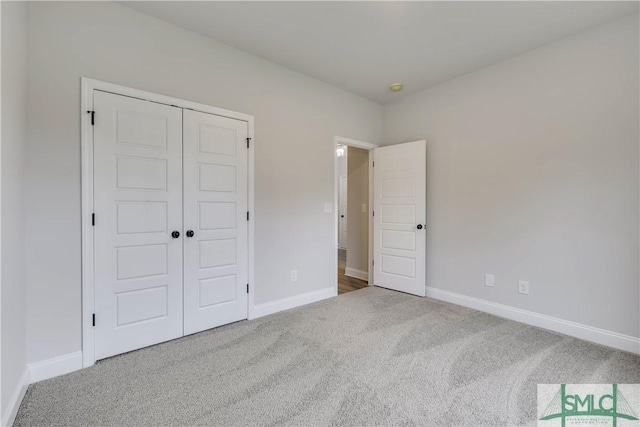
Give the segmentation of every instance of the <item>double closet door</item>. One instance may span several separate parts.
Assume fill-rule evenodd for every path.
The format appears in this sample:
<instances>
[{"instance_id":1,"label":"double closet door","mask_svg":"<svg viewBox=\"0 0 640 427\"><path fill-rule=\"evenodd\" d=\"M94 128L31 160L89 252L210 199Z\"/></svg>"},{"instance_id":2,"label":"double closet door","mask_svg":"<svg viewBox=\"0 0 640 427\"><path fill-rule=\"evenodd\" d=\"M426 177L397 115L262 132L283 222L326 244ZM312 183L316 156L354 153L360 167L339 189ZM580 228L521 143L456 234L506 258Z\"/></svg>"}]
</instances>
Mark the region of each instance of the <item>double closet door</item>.
<instances>
[{"instance_id":1,"label":"double closet door","mask_svg":"<svg viewBox=\"0 0 640 427\"><path fill-rule=\"evenodd\" d=\"M94 178L95 352L97 360L247 318L248 238L247 215L247 122L95 90L94 95Z\"/></svg>"}]
</instances>

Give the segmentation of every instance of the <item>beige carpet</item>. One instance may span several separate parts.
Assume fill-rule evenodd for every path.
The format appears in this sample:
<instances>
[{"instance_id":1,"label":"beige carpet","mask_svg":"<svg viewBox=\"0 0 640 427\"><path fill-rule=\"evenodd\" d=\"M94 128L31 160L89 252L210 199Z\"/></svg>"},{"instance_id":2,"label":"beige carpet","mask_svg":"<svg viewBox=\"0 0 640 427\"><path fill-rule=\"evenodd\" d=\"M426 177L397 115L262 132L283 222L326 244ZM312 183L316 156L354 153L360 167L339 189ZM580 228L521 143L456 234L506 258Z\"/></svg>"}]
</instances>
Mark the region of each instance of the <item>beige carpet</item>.
<instances>
[{"instance_id":1,"label":"beige carpet","mask_svg":"<svg viewBox=\"0 0 640 427\"><path fill-rule=\"evenodd\" d=\"M94 367L29 386L15 425L388 425L458 426L535 424L537 383L640 383L640 357L621 352L457 306L377 288L370 287L315 304L252 321L241 322L98 362Z\"/></svg>"}]
</instances>

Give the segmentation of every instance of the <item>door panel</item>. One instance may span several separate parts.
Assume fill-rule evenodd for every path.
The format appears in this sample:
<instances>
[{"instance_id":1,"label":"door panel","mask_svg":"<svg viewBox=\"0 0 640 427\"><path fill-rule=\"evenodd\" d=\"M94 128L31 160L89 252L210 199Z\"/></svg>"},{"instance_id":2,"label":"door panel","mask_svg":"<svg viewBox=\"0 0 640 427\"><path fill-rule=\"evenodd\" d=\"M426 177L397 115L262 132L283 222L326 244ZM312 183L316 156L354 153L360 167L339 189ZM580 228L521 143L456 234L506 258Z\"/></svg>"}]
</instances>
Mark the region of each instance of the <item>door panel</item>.
<instances>
[{"instance_id":1,"label":"door panel","mask_svg":"<svg viewBox=\"0 0 640 427\"><path fill-rule=\"evenodd\" d=\"M247 210L247 153L246 142L248 127L246 122L184 109L184 229L193 231L193 237L184 237L184 334L189 334L247 318L248 243Z\"/></svg>"},{"instance_id":2,"label":"door panel","mask_svg":"<svg viewBox=\"0 0 640 427\"><path fill-rule=\"evenodd\" d=\"M182 109L104 92L94 91L96 122L94 128L94 158L95 264L96 360L182 336L182 237L173 240L170 233L174 230L182 231Z\"/></svg>"},{"instance_id":3,"label":"door panel","mask_svg":"<svg viewBox=\"0 0 640 427\"><path fill-rule=\"evenodd\" d=\"M426 141L418 141L374 149L375 166L374 171L374 285L425 297L426 289L425 277L426 259L426 231L424 227L426 220Z\"/></svg>"}]
</instances>

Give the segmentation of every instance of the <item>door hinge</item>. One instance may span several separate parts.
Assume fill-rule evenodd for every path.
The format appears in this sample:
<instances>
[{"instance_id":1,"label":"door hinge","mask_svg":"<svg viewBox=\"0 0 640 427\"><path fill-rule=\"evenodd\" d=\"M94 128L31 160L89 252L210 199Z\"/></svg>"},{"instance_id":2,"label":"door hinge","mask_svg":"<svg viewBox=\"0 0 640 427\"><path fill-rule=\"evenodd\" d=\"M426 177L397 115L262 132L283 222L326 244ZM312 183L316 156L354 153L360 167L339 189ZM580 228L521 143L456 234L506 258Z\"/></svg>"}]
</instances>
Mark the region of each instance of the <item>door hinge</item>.
<instances>
[{"instance_id":1,"label":"door hinge","mask_svg":"<svg viewBox=\"0 0 640 427\"><path fill-rule=\"evenodd\" d=\"M252 138L247 137L246 140L247 144L247 148L251 147L250 146L250 142Z\"/></svg>"},{"instance_id":2,"label":"door hinge","mask_svg":"<svg viewBox=\"0 0 640 427\"><path fill-rule=\"evenodd\" d=\"M91 114L91 125L94 125L95 123L95 111L92 111L90 110L86 112L89 114Z\"/></svg>"},{"instance_id":3,"label":"door hinge","mask_svg":"<svg viewBox=\"0 0 640 427\"><path fill-rule=\"evenodd\" d=\"M245 285L247 286L246 290L247 288L247 293L249 293L249 284Z\"/></svg>"},{"instance_id":4,"label":"door hinge","mask_svg":"<svg viewBox=\"0 0 640 427\"><path fill-rule=\"evenodd\" d=\"M247 212L247 221L251 220L250 219L250 214L248 210Z\"/></svg>"},{"instance_id":5,"label":"door hinge","mask_svg":"<svg viewBox=\"0 0 640 427\"><path fill-rule=\"evenodd\" d=\"M96 316L94 312L92 315L92 324L95 328L96 322Z\"/></svg>"},{"instance_id":6,"label":"door hinge","mask_svg":"<svg viewBox=\"0 0 640 427\"><path fill-rule=\"evenodd\" d=\"M95 213L92 213L91 218L92 226L95 226Z\"/></svg>"}]
</instances>

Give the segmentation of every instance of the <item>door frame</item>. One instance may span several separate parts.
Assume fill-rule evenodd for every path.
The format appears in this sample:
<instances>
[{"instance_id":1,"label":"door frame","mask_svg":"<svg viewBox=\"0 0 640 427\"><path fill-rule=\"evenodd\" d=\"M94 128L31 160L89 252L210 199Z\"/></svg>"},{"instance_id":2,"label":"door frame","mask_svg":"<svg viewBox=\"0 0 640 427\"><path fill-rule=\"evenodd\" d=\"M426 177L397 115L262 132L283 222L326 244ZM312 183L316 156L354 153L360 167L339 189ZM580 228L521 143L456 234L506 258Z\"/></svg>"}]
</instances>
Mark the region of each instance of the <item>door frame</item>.
<instances>
[{"instance_id":1,"label":"door frame","mask_svg":"<svg viewBox=\"0 0 640 427\"><path fill-rule=\"evenodd\" d=\"M94 294L95 287L94 278L94 237L92 221L92 214L94 210L93 149L93 130L90 113L93 109L94 90L96 90L201 112L243 121L248 124L248 137L251 141L248 152L248 209L251 214L251 219L248 223L248 280L250 284L248 299L248 319L254 319L254 261L255 211L254 200L255 154L254 116L211 106L101 81L81 76L81 107L80 112L81 134L81 262L82 269L81 300L82 359L84 368L95 365L95 331L93 325L93 315L95 307Z\"/></svg>"},{"instance_id":2,"label":"door frame","mask_svg":"<svg viewBox=\"0 0 640 427\"><path fill-rule=\"evenodd\" d=\"M375 144L344 137L338 136L334 136L333 152L334 162L334 243L333 247L334 253L334 271L336 275L336 296L338 293L338 279L337 275L338 269L338 241L339 243L338 231L339 219L338 214L339 192L339 167L336 152L338 145L344 145L352 147L359 148L369 151L369 157L368 161L369 165L369 200L368 204L369 218L371 218L373 213L373 207L372 203L373 197L373 149L380 147ZM369 221L368 270L368 285L373 287L373 270L371 267L373 256L373 247L372 243L373 233L373 221Z\"/></svg>"}]
</instances>

